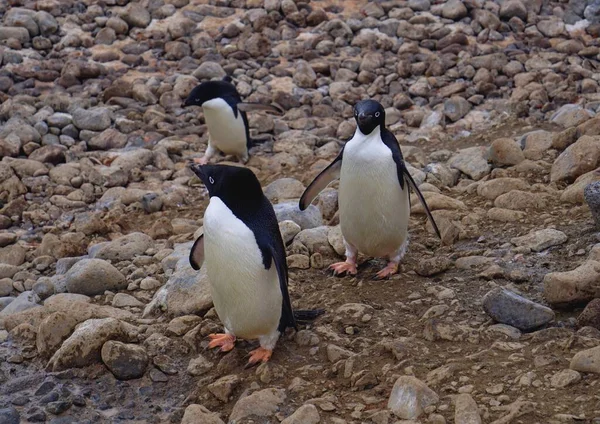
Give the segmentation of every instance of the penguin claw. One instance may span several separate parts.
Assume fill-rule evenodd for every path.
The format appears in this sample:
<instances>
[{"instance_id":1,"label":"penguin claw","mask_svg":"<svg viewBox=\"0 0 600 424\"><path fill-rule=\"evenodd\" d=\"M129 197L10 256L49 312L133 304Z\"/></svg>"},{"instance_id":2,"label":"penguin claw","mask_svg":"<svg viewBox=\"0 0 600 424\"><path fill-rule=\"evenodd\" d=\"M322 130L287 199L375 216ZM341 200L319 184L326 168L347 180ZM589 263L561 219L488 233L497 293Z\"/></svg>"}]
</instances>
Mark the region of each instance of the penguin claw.
<instances>
[{"instance_id":1,"label":"penguin claw","mask_svg":"<svg viewBox=\"0 0 600 424\"><path fill-rule=\"evenodd\" d=\"M350 275L356 275L357 273L357 268L355 263L341 262L340 262L329 265L329 269L333 270L334 275L339 275L345 273L349 274Z\"/></svg>"},{"instance_id":2,"label":"penguin claw","mask_svg":"<svg viewBox=\"0 0 600 424\"><path fill-rule=\"evenodd\" d=\"M233 349L236 338L230 334L210 334L209 337L211 341L209 342L208 347L212 349L212 348L219 347L221 352L227 352Z\"/></svg>"},{"instance_id":3,"label":"penguin claw","mask_svg":"<svg viewBox=\"0 0 600 424\"><path fill-rule=\"evenodd\" d=\"M398 272L398 265L397 263L390 262L388 265L376 274L375 278L379 280L384 279Z\"/></svg>"},{"instance_id":4,"label":"penguin claw","mask_svg":"<svg viewBox=\"0 0 600 424\"><path fill-rule=\"evenodd\" d=\"M272 355L272 351L262 347L260 347L250 352L250 358L246 367L247 368L251 367L259 362L268 362Z\"/></svg>"}]
</instances>

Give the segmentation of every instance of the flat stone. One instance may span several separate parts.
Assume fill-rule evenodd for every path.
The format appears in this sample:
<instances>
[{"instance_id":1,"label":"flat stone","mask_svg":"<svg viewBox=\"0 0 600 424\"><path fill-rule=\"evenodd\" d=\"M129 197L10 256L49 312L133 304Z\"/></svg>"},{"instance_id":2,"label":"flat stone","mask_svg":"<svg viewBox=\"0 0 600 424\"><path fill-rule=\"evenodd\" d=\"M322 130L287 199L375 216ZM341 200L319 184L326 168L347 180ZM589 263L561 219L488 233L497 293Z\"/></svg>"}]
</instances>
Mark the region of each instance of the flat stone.
<instances>
[{"instance_id":1,"label":"flat stone","mask_svg":"<svg viewBox=\"0 0 600 424\"><path fill-rule=\"evenodd\" d=\"M514 245L531 249L532 251L539 252L548 249L548 248L562 244L566 242L568 238L564 232L553 229L542 229L521 237L512 238L511 241Z\"/></svg>"},{"instance_id":2,"label":"flat stone","mask_svg":"<svg viewBox=\"0 0 600 424\"><path fill-rule=\"evenodd\" d=\"M582 378L579 372L572 369L565 369L560 371L553 375L550 382L551 382L552 387L560 388L564 388L570 386L579 382Z\"/></svg>"},{"instance_id":3,"label":"flat stone","mask_svg":"<svg viewBox=\"0 0 600 424\"><path fill-rule=\"evenodd\" d=\"M549 308L531 301L508 290L501 288L496 288L486 294L483 300L483 307L485 312L496 321L503 324L506 324L524 331L530 331L554 320L555 316L554 312Z\"/></svg>"},{"instance_id":4,"label":"flat stone","mask_svg":"<svg viewBox=\"0 0 600 424\"><path fill-rule=\"evenodd\" d=\"M600 297L600 287L597 282L600 281L600 262L589 260L572 270L564 272L554 272L546 274L544 278L544 295L549 304L562 306L575 305L584 302L588 302L595 298Z\"/></svg>"},{"instance_id":5,"label":"flat stone","mask_svg":"<svg viewBox=\"0 0 600 424\"><path fill-rule=\"evenodd\" d=\"M210 412L208 409L201 405L196 404L192 404L187 407L181 422L181 424L226 424L219 418L218 414Z\"/></svg>"},{"instance_id":6,"label":"flat stone","mask_svg":"<svg viewBox=\"0 0 600 424\"><path fill-rule=\"evenodd\" d=\"M149 359L145 349L141 346L133 344L126 344L121 342L110 340L103 344L101 351L102 360L117 379L122 380L127 380L141 378L144 374L149 363Z\"/></svg>"},{"instance_id":7,"label":"flat stone","mask_svg":"<svg viewBox=\"0 0 600 424\"><path fill-rule=\"evenodd\" d=\"M396 381L392 389L387 406L398 418L406 420L415 420L420 417L427 407L437 404L439 401L439 396L424 383L420 380L412 376L401 376Z\"/></svg>"},{"instance_id":8,"label":"flat stone","mask_svg":"<svg viewBox=\"0 0 600 424\"><path fill-rule=\"evenodd\" d=\"M271 417L279 410L279 406L283 403L286 398L285 390L280 389L268 388L253 393L237 401L233 409L229 418L229 422L239 422L244 418L252 416L261 417Z\"/></svg>"},{"instance_id":9,"label":"flat stone","mask_svg":"<svg viewBox=\"0 0 600 424\"><path fill-rule=\"evenodd\" d=\"M593 348L581 351L576 354L571 361L570 365L570 369L581 372L589 373L600 374L600 346L598 346Z\"/></svg>"},{"instance_id":10,"label":"flat stone","mask_svg":"<svg viewBox=\"0 0 600 424\"><path fill-rule=\"evenodd\" d=\"M65 275L67 290L71 293L84 294L90 296L101 294L108 290L113 291L121 290L127 288L127 282L124 276L112 265L104 260L96 259L82 259L73 265Z\"/></svg>"}]
</instances>

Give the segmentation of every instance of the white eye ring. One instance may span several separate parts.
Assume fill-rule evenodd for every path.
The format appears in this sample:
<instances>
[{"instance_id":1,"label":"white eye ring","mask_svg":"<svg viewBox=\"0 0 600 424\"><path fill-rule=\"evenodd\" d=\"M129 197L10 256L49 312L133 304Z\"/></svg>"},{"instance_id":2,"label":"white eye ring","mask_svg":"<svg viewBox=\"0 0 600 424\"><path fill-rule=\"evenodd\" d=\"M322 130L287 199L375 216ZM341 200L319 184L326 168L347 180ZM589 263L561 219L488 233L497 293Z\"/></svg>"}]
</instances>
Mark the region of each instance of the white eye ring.
<instances>
[{"instance_id":1,"label":"white eye ring","mask_svg":"<svg viewBox=\"0 0 600 424\"><path fill-rule=\"evenodd\" d=\"M214 180L213 177L209 177L209 182L212 184L214 184Z\"/></svg>"},{"instance_id":2,"label":"white eye ring","mask_svg":"<svg viewBox=\"0 0 600 424\"><path fill-rule=\"evenodd\" d=\"M376 112L375 115L376 119L377 118L380 116L380 112Z\"/></svg>"}]
</instances>

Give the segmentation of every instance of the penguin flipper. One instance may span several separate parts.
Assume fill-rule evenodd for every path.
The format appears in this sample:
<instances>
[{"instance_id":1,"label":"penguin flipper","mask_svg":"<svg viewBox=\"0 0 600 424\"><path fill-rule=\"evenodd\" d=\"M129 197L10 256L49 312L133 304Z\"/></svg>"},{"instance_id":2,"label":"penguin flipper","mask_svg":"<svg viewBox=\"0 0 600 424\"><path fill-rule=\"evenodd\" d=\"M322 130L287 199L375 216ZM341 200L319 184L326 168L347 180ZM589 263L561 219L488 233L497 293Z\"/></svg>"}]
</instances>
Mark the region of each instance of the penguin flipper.
<instances>
[{"instance_id":1,"label":"penguin flipper","mask_svg":"<svg viewBox=\"0 0 600 424\"><path fill-rule=\"evenodd\" d=\"M423 206L428 218L430 221L438 237L441 239L440 231L436 223L426 202L424 197L406 167L405 166L403 172L406 180L415 194L416 194L420 201Z\"/></svg>"},{"instance_id":2,"label":"penguin flipper","mask_svg":"<svg viewBox=\"0 0 600 424\"><path fill-rule=\"evenodd\" d=\"M440 232L428 206L423 196L407 168L398 142L395 136L388 130L384 128L381 132L381 138L384 144L391 150L393 159L396 164L399 183L401 188L404 189L404 182L406 181L410 187L419 199L438 237L441 239ZM410 203L410 195L409 197L409 205Z\"/></svg>"},{"instance_id":3,"label":"penguin flipper","mask_svg":"<svg viewBox=\"0 0 600 424\"><path fill-rule=\"evenodd\" d=\"M202 234L194 243L191 249L189 257L189 261L191 266L194 270L198 270L201 268L204 261L204 234Z\"/></svg>"},{"instance_id":4,"label":"penguin flipper","mask_svg":"<svg viewBox=\"0 0 600 424\"><path fill-rule=\"evenodd\" d=\"M317 175L313 181L311 182L302 195L299 202L299 206L300 210L305 210L319 194L323 190L333 181L340 178L340 172L341 170L343 153L344 149L343 148L333 162Z\"/></svg>"},{"instance_id":5,"label":"penguin flipper","mask_svg":"<svg viewBox=\"0 0 600 424\"><path fill-rule=\"evenodd\" d=\"M264 111L271 112L277 115L283 115L283 111L280 107L273 105L269 105L258 103L253 103L241 102L237 103L237 107L240 111L247 112L260 111Z\"/></svg>"}]
</instances>

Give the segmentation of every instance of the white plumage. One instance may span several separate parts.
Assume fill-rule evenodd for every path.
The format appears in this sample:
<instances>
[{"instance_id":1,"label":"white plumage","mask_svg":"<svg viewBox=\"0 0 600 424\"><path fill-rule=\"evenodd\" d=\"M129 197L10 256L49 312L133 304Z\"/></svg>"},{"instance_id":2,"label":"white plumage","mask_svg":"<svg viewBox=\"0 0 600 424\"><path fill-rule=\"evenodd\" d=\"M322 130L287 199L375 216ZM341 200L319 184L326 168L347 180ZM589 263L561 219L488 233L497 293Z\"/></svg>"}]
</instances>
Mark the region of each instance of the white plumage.
<instances>
[{"instance_id":1,"label":"white plumage","mask_svg":"<svg viewBox=\"0 0 600 424\"><path fill-rule=\"evenodd\" d=\"M396 164L393 159L392 152L381 140L380 130L378 126L370 135L363 135L358 128L354 136L345 146L340 174L339 197L340 222L342 233L347 242L368 256L381 257L396 256L400 248L405 248L408 234L408 224L410 212L408 183L404 183L404 189L400 188Z\"/></svg>"},{"instance_id":2,"label":"white plumage","mask_svg":"<svg viewBox=\"0 0 600 424\"><path fill-rule=\"evenodd\" d=\"M204 102L202 106L209 133L209 149L213 147L225 154L230 155L235 155L240 157L247 158L247 142L244 121L239 110L236 118L231 107L226 101L221 98L214 98L214 99Z\"/></svg>"}]
</instances>

